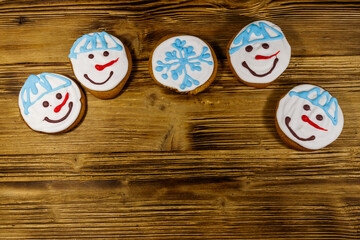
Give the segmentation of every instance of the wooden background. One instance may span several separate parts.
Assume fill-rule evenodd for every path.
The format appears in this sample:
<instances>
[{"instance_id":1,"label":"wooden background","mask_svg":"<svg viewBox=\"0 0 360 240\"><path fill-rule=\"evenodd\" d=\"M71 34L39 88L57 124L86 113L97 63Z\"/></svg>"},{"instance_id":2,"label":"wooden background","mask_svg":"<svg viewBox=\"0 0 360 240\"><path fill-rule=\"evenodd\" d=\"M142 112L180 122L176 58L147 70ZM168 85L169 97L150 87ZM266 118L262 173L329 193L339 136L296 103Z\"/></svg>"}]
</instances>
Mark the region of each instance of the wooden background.
<instances>
[{"instance_id":1,"label":"wooden background","mask_svg":"<svg viewBox=\"0 0 360 240\"><path fill-rule=\"evenodd\" d=\"M135 0L121 1L10 1L0 0L0 239L360 239L360 203L360 3L356 1L313 1L309 0L247 1L216 0L160 1ZM121 95L111 100L100 100L87 93L88 109L84 120L74 131L59 135L49 135L32 132L19 117L17 97L21 87L29 75L44 72L52 72L74 77L67 55L74 41L83 34L103 30L117 36L130 48L134 61L134 67L128 83ZM277 99L299 83L311 83L325 88L337 97L345 116L345 126L339 139L324 149L310 153L291 150L283 144L276 133L274 119ZM184 33L199 36L212 45L219 59L219 67L216 80L206 91L196 96L179 95L158 86L151 79L147 68L149 53L160 38L170 33ZM289 67L276 82L265 89L255 89L241 84L231 73L225 55L226 45L233 35L250 22L263 19L268 20L280 25L293 49Z\"/></svg>"}]
</instances>

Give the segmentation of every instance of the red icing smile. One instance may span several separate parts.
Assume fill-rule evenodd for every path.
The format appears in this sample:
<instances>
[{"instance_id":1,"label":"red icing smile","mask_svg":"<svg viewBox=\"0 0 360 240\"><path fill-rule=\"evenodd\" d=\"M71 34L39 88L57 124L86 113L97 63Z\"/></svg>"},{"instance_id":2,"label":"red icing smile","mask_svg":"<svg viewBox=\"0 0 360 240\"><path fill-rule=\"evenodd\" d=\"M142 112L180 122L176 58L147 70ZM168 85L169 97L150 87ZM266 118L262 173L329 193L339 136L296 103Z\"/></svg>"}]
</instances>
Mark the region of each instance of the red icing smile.
<instances>
[{"instance_id":1,"label":"red icing smile","mask_svg":"<svg viewBox=\"0 0 360 240\"><path fill-rule=\"evenodd\" d=\"M103 70L107 67L111 66L119 60L119 58L115 59L117 60L113 60L103 65L95 65L95 67L98 71L102 71Z\"/></svg>"},{"instance_id":2,"label":"red icing smile","mask_svg":"<svg viewBox=\"0 0 360 240\"><path fill-rule=\"evenodd\" d=\"M281 52L279 50L278 52L270 56L256 55L255 58L257 60L264 60L269 59L275 56Z\"/></svg>"},{"instance_id":3,"label":"red icing smile","mask_svg":"<svg viewBox=\"0 0 360 240\"><path fill-rule=\"evenodd\" d=\"M302 117L301 117L304 122L306 122L312 126L320 130L327 131L329 130L322 128L315 123L310 120L306 115L302 115Z\"/></svg>"},{"instance_id":4,"label":"red icing smile","mask_svg":"<svg viewBox=\"0 0 360 240\"><path fill-rule=\"evenodd\" d=\"M54 112L57 113L59 112L66 103L69 97L69 93L66 93L64 100L61 104L54 108Z\"/></svg>"}]
</instances>

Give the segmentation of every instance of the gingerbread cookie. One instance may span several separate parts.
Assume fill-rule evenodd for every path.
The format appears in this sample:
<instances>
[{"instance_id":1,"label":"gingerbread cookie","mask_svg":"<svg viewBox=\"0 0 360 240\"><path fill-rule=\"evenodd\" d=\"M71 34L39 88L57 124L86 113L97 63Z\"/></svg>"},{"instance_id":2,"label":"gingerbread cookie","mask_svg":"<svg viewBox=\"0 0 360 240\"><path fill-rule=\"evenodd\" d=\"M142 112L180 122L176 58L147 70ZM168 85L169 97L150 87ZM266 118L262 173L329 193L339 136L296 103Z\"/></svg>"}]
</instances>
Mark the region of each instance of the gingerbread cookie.
<instances>
[{"instance_id":1,"label":"gingerbread cookie","mask_svg":"<svg viewBox=\"0 0 360 240\"><path fill-rule=\"evenodd\" d=\"M130 53L126 46L117 38L105 32L98 32L94 33L86 34L85 35L76 40L70 51L69 57L71 62L74 73L79 82L95 96L102 99L113 98L121 91L129 77L132 65L132 61Z\"/></svg>"},{"instance_id":2,"label":"gingerbread cookie","mask_svg":"<svg viewBox=\"0 0 360 240\"><path fill-rule=\"evenodd\" d=\"M216 75L217 67L217 60L214 52L208 43L195 36L183 35L172 35L162 38L152 52L149 62L149 67L152 78L161 85L181 93L196 94L206 89L213 81Z\"/></svg>"},{"instance_id":3,"label":"gingerbread cookie","mask_svg":"<svg viewBox=\"0 0 360 240\"><path fill-rule=\"evenodd\" d=\"M336 98L332 97L328 92L321 88L313 85L298 85L290 91L279 101L276 113L276 124L280 137L290 146L296 149L303 150L316 150L324 147L336 140L342 131L344 123L344 116Z\"/></svg>"},{"instance_id":4,"label":"gingerbread cookie","mask_svg":"<svg viewBox=\"0 0 360 240\"><path fill-rule=\"evenodd\" d=\"M270 84L282 74L289 64L291 55L291 48L280 28L276 25L267 21L255 21L242 29L229 43L227 51L227 57L232 71L240 81L247 85L259 88L264 88Z\"/></svg>"},{"instance_id":5,"label":"gingerbread cookie","mask_svg":"<svg viewBox=\"0 0 360 240\"><path fill-rule=\"evenodd\" d=\"M69 131L71 129L80 122L85 112L86 104L84 95L75 82L64 76L51 73L42 73L38 75L30 75L21 89L19 96L19 105L21 116L30 128L36 131L47 133L56 133Z\"/></svg>"}]
</instances>

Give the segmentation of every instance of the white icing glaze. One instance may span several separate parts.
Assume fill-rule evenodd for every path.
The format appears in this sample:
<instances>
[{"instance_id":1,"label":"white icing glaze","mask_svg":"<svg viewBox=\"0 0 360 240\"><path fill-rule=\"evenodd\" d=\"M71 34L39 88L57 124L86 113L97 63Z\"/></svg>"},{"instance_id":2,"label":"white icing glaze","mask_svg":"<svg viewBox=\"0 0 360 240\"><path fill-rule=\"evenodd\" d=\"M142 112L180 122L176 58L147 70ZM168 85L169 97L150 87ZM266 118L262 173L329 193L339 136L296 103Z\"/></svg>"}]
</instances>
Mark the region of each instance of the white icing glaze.
<instances>
[{"instance_id":1,"label":"white icing glaze","mask_svg":"<svg viewBox=\"0 0 360 240\"><path fill-rule=\"evenodd\" d=\"M293 91L298 93L311 90L317 87L317 86L305 84L307 85L298 85L290 91L280 100L276 114L277 123L284 134L293 141L305 148L314 150L322 148L336 140L342 131L344 123L344 119L342 111L338 104L337 124L334 124L330 117L326 114L324 108L313 104L307 99L294 95L290 96L289 93ZM293 135L285 123L286 116L292 118L288 124L298 137L306 139L312 136L316 136L314 140L306 141L300 140ZM303 115L307 116L309 119L320 127L328 131L325 131L317 128L302 120ZM307 96L311 99L313 99L322 94L325 90L320 87L320 94L313 92ZM335 104L333 103L327 112L332 116L335 116ZM327 100L325 96L317 98L320 99L319 104L323 106ZM305 110L303 105L309 105L311 110ZM323 118L320 122L317 118L317 115L321 115Z\"/></svg>"},{"instance_id":2,"label":"white icing glaze","mask_svg":"<svg viewBox=\"0 0 360 240\"><path fill-rule=\"evenodd\" d=\"M103 46L98 37L96 40L96 46L94 47L91 42L86 46L86 39L83 39L79 42L75 42L73 48L75 57L69 55L75 75L82 85L91 90L98 91L108 91L116 87L124 78L129 70L129 61L127 57L125 47L121 41L112 35L108 34L113 39L111 39L105 35L107 46ZM114 60L118 59L116 62L102 70L98 70L94 67L97 65L105 65ZM85 47L89 51L81 52L80 47ZM95 84L90 81L83 75L87 74L87 77L97 84ZM110 54L107 56L103 56L106 50ZM91 33L83 36L93 36L95 33ZM120 45L123 49L116 48L116 44ZM94 57L92 59L88 58L91 53ZM110 77L110 79L106 82L105 81ZM111 77L110 76L112 71L113 73Z\"/></svg>"},{"instance_id":3,"label":"white icing glaze","mask_svg":"<svg viewBox=\"0 0 360 240\"><path fill-rule=\"evenodd\" d=\"M23 118L29 127L36 131L51 133L61 132L71 126L77 119L82 108L80 88L71 80L61 75L55 74L43 73L36 76L32 74L25 83L19 94L19 106L21 114ZM69 115L63 121L56 123L52 123L45 120L46 117L51 120L59 120L65 117L68 113ZM49 91L44 88L44 82L50 84L51 88L58 90L53 91ZM27 101L27 94L29 94L29 98L31 105L27 108L23 101ZM62 104L64 103L60 111L56 112L54 111L56 107ZM62 79L66 79L69 81L69 86L65 86ZM39 77L39 81L29 83L31 79L35 79ZM30 87L37 89L38 93L34 94ZM43 104L46 100L50 105L44 108ZM59 99L55 96L60 93L62 95L61 99ZM44 76L44 80L40 80L40 75ZM66 94L68 94L68 98L65 102ZM29 110L28 111L27 115L25 109Z\"/></svg>"},{"instance_id":4,"label":"white icing glaze","mask_svg":"<svg viewBox=\"0 0 360 240\"><path fill-rule=\"evenodd\" d=\"M291 53L291 48L284 35L280 28L276 25L268 21L256 21L244 27L236 36L234 40L242 33L251 25L254 24L259 25L259 23L264 23L280 32L284 37L276 40L269 39L262 41L251 42L256 39L261 39L264 35L257 36L253 32L249 38L250 43L240 47L237 51L229 55L231 64L236 73L242 80L246 82L259 84L272 82L273 81L280 76L287 67L290 61ZM276 57L278 60L275 67L268 75L262 77L254 76L249 70L242 65L244 61L247 63L248 67L258 75L262 75L268 73L273 68ZM260 55L269 57L277 53L279 51L280 51L277 55L267 59L255 59L256 55ZM265 28L268 34L272 37L276 37L278 35L269 28ZM230 49L243 44L243 42L235 45L233 40L230 46ZM246 52L246 47L250 45L253 48L251 52ZM269 45L269 49L264 49L261 45L265 43Z\"/></svg>"},{"instance_id":5,"label":"white icing glaze","mask_svg":"<svg viewBox=\"0 0 360 240\"><path fill-rule=\"evenodd\" d=\"M199 38L194 36L184 35L179 35L167 39L158 45L154 51L152 57L152 71L155 79L163 85L171 88L176 90L180 92L188 92L193 90L199 87L209 80L213 73L215 68L214 64L214 57L211 52L210 47L204 41ZM198 66L202 69L200 71L196 70L192 70L189 64L184 62L186 73L194 80L199 82L198 86L192 82L191 86L187 86L183 89L180 87L183 83L185 76L185 71L178 75L178 80L173 79L171 71L175 70L179 68L181 64L174 64L168 70L165 66L162 71L158 71L155 69L159 66L158 61L169 64L181 61L178 60L173 60L167 61L165 60L167 52L176 52L176 56L179 58L185 57L185 54L182 50L180 55L179 50L171 44L175 43L176 39L180 39L182 41L187 41L183 47L188 47L192 46L195 53L187 59L191 59L200 56L202 53L207 54L208 58L204 58L205 61L190 60L190 62L198 62L196 66ZM168 76L166 80L161 76L165 74ZM206 47L208 50L204 52L204 50ZM211 64L207 63L211 61Z\"/></svg>"}]
</instances>

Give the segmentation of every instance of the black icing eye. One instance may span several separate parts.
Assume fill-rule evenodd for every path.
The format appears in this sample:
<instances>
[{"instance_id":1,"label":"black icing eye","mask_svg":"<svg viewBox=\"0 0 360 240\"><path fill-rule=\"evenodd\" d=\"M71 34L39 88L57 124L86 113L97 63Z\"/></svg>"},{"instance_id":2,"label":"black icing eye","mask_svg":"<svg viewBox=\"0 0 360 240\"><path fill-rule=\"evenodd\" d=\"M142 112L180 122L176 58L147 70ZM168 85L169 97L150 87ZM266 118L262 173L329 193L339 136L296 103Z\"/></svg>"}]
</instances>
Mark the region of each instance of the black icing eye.
<instances>
[{"instance_id":1,"label":"black icing eye","mask_svg":"<svg viewBox=\"0 0 360 240\"><path fill-rule=\"evenodd\" d=\"M263 43L262 46L264 49L268 49L269 48L269 44L265 43Z\"/></svg>"},{"instance_id":2,"label":"black icing eye","mask_svg":"<svg viewBox=\"0 0 360 240\"><path fill-rule=\"evenodd\" d=\"M310 110L310 106L306 104L306 105L303 106L304 110L309 111Z\"/></svg>"},{"instance_id":3,"label":"black icing eye","mask_svg":"<svg viewBox=\"0 0 360 240\"><path fill-rule=\"evenodd\" d=\"M47 108L49 106L49 102L47 101L45 101L41 104L43 104L43 107Z\"/></svg>"},{"instance_id":4,"label":"black icing eye","mask_svg":"<svg viewBox=\"0 0 360 240\"><path fill-rule=\"evenodd\" d=\"M93 54L89 54L88 57L89 59L93 59L94 57L94 55Z\"/></svg>"},{"instance_id":5,"label":"black icing eye","mask_svg":"<svg viewBox=\"0 0 360 240\"><path fill-rule=\"evenodd\" d=\"M62 98L62 94L61 93L57 93L56 96L57 99L61 99Z\"/></svg>"},{"instance_id":6,"label":"black icing eye","mask_svg":"<svg viewBox=\"0 0 360 240\"><path fill-rule=\"evenodd\" d=\"M319 114L315 116L317 117L316 118L318 121L322 121L323 120L323 116Z\"/></svg>"},{"instance_id":7,"label":"black icing eye","mask_svg":"<svg viewBox=\"0 0 360 240\"><path fill-rule=\"evenodd\" d=\"M103 56L107 57L109 54L109 52L108 51L104 51L103 54Z\"/></svg>"},{"instance_id":8,"label":"black icing eye","mask_svg":"<svg viewBox=\"0 0 360 240\"><path fill-rule=\"evenodd\" d=\"M253 47L249 45L244 49L248 52L251 52L253 49Z\"/></svg>"}]
</instances>

